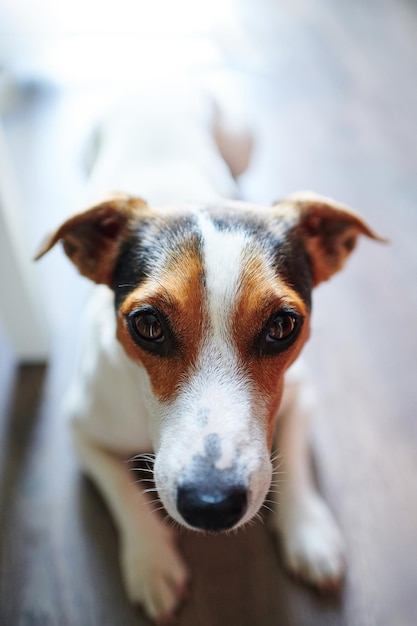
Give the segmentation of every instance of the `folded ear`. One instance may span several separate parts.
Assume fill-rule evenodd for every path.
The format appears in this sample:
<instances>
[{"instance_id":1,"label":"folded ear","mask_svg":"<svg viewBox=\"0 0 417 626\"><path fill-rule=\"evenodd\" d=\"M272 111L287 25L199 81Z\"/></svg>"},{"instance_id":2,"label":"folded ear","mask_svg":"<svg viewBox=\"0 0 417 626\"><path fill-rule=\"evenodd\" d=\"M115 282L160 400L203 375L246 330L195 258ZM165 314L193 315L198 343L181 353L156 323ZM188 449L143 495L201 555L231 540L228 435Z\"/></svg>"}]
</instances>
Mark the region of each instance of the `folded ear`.
<instances>
[{"instance_id":1,"label":"folded ear","mask_svg":"<svg viewBox=\"0 0 417 626\"><path fill-rule=\"evenodd\" d=\"M114 192L102 201L94 205L85 211L70 218L48 237L37 254L35 260L40 258L52 248L58 241L62 242L65 252L82 274L97 283L111 284L114 267L121 245L130 235L138 217L143 215L146 211L147 205L142 199L118 192Z\"/></svg>"},{"instance_id":2,"label":"folded ear","mask_svg":"<svg viewBox=\"0 0 417 626\"><path fill-rule=\"evenodd\" d=\"M347 258L354 248L358 237L360 233L378 241L387 241L375 233L371 229L357 214L348 208L330 199L311 192L299 192L278 203L274 206L281 214L281 210L295 227L302 240L312 266L314 286L326 280L342 268Z\"/></svg>"}]
</instances>

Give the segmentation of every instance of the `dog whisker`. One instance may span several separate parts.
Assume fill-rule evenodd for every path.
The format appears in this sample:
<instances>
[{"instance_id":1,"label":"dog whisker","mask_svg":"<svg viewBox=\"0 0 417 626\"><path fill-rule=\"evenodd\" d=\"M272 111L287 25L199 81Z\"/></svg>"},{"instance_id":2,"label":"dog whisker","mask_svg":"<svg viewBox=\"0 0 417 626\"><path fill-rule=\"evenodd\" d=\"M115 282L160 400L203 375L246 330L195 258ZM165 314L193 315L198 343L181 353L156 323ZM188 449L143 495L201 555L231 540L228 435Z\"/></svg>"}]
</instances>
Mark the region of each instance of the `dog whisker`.
<instances>
[{"instance_id":1,"label":"dog whisker","mask_svg":"<svg viewBox=\"0 0 417 626\"><path fill-rule=\"evenodd\" d=\"M181 533L185 530L183 526L180 524L168 514L164 517L164 523L168 524L177 531Z\"/></svg>"},{"instance_id":2,"label":"dog whisker","mask_svg":"<svg viewBox=\"0 0 417 626\"><path fill-rule=\"evenodd\" d=\"M281 486L286 483L285 482L285 481L281 479L282 480L277 480L271 481L269 491L271 491L277 488L283 487Z\"/></svg>"},{"instance_id":3,"label":"dog whisker","mask_svg":"<svg viewBox=\"0 0 417 626\"><path fill-rule=\"evenodd\" d=\"M150 462L154 463L155 461L156 455L152 453L140 453L136 455L135 455L128 459L128 463L137 461L141 461L141 460Z\"/></svg>"},{"instance_id":4,"label":"dog whisker","mask_svg":"<svg viewBox=\"0 0 417 626\"><path fill-rule=\"evenodd\" d=\"M159 497L157 498L156 498L152 500L148 500L148 504L150 505L155 504L157 503L161 505L162 504Z\"/></svg>"},{"instance_id":5,"label":"dog whisker","mask_svg":"<svg viewBox=\"0 0 417 626\"><path fill-rule=\"evenodd\" d=\"M252 526L260 522L264 525L265 523L263 517L259 511L250 519L252 520L249 520L248 525Z\"/></svg>"},{"instance_id":6,"label":"dog whisker","mask_svg":"<svg viewBox=\"0 0 417 626\"><path fill-rule=\"evenodd\" d=\"M263 502L262 508L263 508L272 513L274 513L273 509L269 507L269 506L264 503Z\"/></svg>"},{"instance_id":7,"label":"dog whisker","mask_svg":"<svg viewBox=\"0 0 417 626\"><path fill-rule=\"evenodd\" d=\"M280 470L280 469L285 459L284 460L284 455L281 453L279 453L271 457L271 462L273 469L273 473L279 472L277 471Z\"/></svg>"},{"instance_id":8,"label":"dog whisker","mask_svg":"<svg viewBox=\"0 0 417 626\"><path fill-rule=\"evenodd\" d=\"M159 511L164 511L165 509L160 500L159 499L155 499L148 502L148 504L149 506L151 511L155 513Z\"/></svg>"},{"instance_id":9,"label":"dog whisker","mask_svg":"<svg viewBox=\"0 0 417 626\"><path fill-rule=\"evenodd\" d=\"M133 482L130 484L141 486L143 481L144 483L143 479L138 479L140 480L131 481ZM153 481L149 480L150 481L146 481L146 482L150 482L153 483Z\"/></svg>"},{"instance_id":10,"label":"dog whisker","mask_svg":"<svg viewBox=\"0 0 417 626\"><path fill-rule=\"evenodd\" d=\"M165 510L163 505L161 505L161 506L153 508L151 508L152 513L156 513L160 511Z\"/></svg>"},{"instance_id":11,"label":"dog whisker","mask_svg":"<svg viewBox=\"0 0 417 626\"><path fill-rule=\"evenodd\" d=\"M271 486L274 486L278 484L282 484L284 481L285 483L284 479L279 477L280 476L274 475L273 475L271 480L270 482Z\"/></svg>"}]
</instances>

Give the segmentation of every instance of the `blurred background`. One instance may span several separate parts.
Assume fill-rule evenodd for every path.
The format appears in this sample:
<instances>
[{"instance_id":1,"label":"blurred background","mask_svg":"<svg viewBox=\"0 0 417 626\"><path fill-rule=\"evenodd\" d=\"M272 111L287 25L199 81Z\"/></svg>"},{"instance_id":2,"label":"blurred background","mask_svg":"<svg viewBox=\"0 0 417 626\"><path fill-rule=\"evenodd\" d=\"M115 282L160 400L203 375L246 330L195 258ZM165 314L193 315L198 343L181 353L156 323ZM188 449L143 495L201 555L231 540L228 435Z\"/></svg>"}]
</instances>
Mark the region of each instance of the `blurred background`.
<instances>
[{"instance_id":1,"label":"blurred background","mask_svg":"<svg viewBox=\"0 0 417 626\"><path fill-rule=\"evenodd\" d=\"M60 400L76 363L78 329L90 284L78 276L59 248L35 266L31 260L43 237L68 215L82 208L86 185L86 151L95 126L113 102L134 91L140 94L155 85L188 83L215 96L231 121L249 127L256 141L251 166L239 181L241 197L265 204L300 189L311 189L342 201L360 212L374 229L392 240L387 247L363 241L344 273L316 291L314 303L314 334L305 353L323 400L313 431L318 481L342 527L347 542L349 570L345 588L338 598L322 599L287 578L265 526L258 524L230 539L182 535L183 548L196 574L192 597L180 615L180 625L241 626L341 625L412 626L417 612L417 441L416 409L417 353L417 4L411 0L316 0L132 1L74 0L70 3L41 0L2 0L0 7L0 624L124 625L148 623L141 613L127 604L120 585L115 532L99 497L88 483L80 479L59 415Z\"/></svg>"}]
</instances>

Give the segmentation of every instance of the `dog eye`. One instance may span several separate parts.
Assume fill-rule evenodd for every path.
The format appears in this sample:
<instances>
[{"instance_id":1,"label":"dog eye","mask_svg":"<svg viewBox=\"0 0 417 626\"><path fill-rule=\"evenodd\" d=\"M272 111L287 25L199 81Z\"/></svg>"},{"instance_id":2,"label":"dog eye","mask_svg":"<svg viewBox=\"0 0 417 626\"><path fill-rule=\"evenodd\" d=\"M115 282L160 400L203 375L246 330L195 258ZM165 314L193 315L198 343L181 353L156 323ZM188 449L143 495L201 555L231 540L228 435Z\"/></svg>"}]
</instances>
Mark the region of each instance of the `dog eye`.
<instances>
[{"instance_id":1,"label":"dog eye","mask_svg":"<svg viewBox=\"0 0 417 626\"><path fill-rule=\"evenodd\" d=\"M150 346L155 346L164 342L165 336L165 326L161 317L156 310L150 307L147 307L142 309L136 310L128 314L127 319L128 327L132 336L135 341L144 347Z\"/></svg>"},{"instance_id":2,"label":"dog eye","mask_svg":"<svg viewBox=\"0 0 417 626\"><path fill-rule=\"evenodd\" d=\"M153 307L146 305L132 311L126 315L126 324L132 338L139 347L152 354L162 357L168 357L177 354L181 347L171 328L170 323L164 314Z\"/></svg>"},{"instance_id":3,"label":"dog eye","mask_svg":"<svg viewBox=\"0 0 417 626\"><path fill-rule=\"evenodd\" d=\"M297 339L303 323L303 317L298 313L292 310L282 309L275 313L268 321L265 325L263 330L257 341L256 348L259 352L261 356L273 356L282 352L291 346Z\"/></svg>"},{"instance_id":4,"label":"dog eye","mask_svg":"<svg viewBox=\"0 0 417 626\"><path fill-rule=\"evenodd\" d=\"M293 314L285 312L279 312L272 321L266 336L266 342L279 342L290 338L296 329L298 318Z\"/></svg>"},{"instance_id":5,"label":"dog eye","mask_svg":"<svg viewBox=\"0 0 417 626\"><path fill-rule=\"evenodd\" d=\"M134 321L134 326L137 333L141 338L147 341L161 341L164 337L164 333L162 325L160 321L156 315L152 313L144 313L135 314Z\"/></svg>"}]
</instances>

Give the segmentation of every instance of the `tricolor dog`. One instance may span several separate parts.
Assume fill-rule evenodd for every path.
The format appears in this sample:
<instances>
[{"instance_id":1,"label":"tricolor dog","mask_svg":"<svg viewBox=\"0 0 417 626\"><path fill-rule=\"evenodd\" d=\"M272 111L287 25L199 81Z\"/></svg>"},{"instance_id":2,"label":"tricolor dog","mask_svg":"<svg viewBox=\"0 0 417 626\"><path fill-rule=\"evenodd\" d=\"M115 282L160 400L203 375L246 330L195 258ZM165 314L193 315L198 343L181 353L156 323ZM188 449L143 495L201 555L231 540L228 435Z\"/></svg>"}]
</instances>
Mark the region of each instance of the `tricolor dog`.
<instances>
[{"instance_id":1,"label":"tricolor dog","mask_svg":"<svg viewBox=\"0 0 417 626\"><path fill-rule=\"evenodd\" d=\"M93 175L105 185L117 180L131 193L114 193L66 221L46 242L38 256L42 256L59 241L80 272L99 285L88 308L86 338L79 374L71 387L66 404L71 417L75 445L84 471L98 485L120 532L121 568L128 596L157 621L170 620L185 593L188 569L175 545L175 531L154 510L155 493L139 489L125 461L133 455L150 452L157 495L170 516L180 524L198 531L220 532L239 528L257 515L269 491L273 474L272 449L280 451L282 478L272 526L279 535L286 564L291 571L321 589L339 585L344 569L343 541L333 517L313 485L308 458L307 430L311 391L286 373L310 336L311 289L340 270L360 235L379 239L357 214L332 200L310 193L298 193L268 207L223 198L236 194L235 182L204 122L185 107L167 117L153 110L150 118L124 116L108 128ZM147 202L134 194L134 187L147 196ZM275 441L277 420L280 437Z\"/></svg>"}]
</instances>

